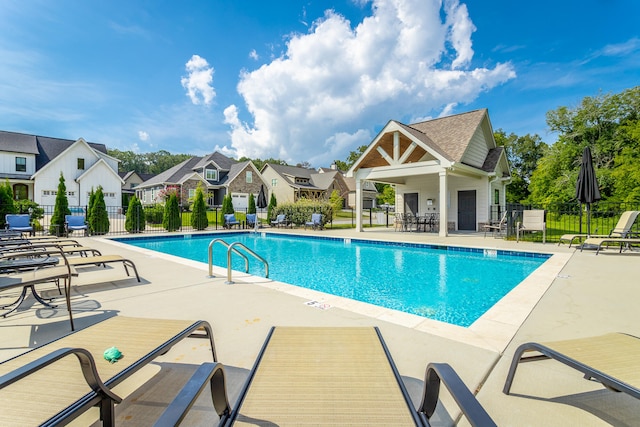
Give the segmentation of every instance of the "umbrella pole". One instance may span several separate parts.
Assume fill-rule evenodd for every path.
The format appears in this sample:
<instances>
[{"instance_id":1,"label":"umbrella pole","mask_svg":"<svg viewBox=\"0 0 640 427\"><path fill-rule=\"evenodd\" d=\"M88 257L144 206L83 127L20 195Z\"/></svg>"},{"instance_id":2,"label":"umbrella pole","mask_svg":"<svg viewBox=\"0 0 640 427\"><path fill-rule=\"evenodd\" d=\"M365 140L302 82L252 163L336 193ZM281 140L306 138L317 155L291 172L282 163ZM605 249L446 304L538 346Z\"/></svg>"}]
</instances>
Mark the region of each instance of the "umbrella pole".
<instances>
[{"instance_id":1,"label":"umbrella pole","mask_svg":"<svg viewBox=\"0 0 640 427\"><path fill-rule=\"evenodd\" d=\"M591 217L590 210L590 203L588 203L586 204L587 208L587 236L590 237L591 228L590 227L590 221Z\"/></svg>"}]
</instances>

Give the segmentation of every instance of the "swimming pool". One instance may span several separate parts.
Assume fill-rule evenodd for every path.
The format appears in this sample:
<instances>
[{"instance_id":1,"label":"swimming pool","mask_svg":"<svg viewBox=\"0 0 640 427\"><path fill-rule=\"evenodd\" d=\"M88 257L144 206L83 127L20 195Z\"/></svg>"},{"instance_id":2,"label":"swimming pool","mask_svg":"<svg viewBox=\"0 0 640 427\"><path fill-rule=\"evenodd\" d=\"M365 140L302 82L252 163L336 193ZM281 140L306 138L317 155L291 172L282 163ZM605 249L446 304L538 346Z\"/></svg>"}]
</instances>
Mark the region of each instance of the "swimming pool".
<instances>
[{"instance_id":1,"label":"swimming pool","mask_svg":"<svg viewBox=\"0 0 640 427\"><path fill-rule=\"evenodd\" d=\"M227 243L240 242L267 260L270 279L421 316L465 327L470 325L551 256L546 254L442 246L434 245L320 237L282 235L273 233L217 233L204 235L166 236L114 239L120 242L201 262L208 263L208 246L213 238L223 238ZM214 245L213 261L216 266L226 267L226 249L221 245ZM265 275L262 263L251 261L249 273L259 276ZM244 260L235 255L232 264L234 270L244 271Z\"/></svg>"}]
</instances>

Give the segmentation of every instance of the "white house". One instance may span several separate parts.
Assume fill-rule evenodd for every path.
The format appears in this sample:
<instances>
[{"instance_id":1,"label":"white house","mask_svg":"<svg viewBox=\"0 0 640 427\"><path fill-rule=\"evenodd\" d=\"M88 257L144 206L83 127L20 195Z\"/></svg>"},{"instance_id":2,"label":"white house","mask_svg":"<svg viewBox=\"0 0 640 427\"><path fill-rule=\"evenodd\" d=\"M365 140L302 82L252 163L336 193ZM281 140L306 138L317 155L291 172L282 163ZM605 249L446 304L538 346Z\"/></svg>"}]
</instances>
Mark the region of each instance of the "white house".
<instances>
[{"instance_id":1,"label":"white house","mask_svg":"<svg viewBox=\"0 0 640 427\"><path fill-rule=\"evenodd\" d=\"M491 220L490 213L505 204L506 185L510 182L510 170L504 148L496 146L487 109L483 109L408 125L392 120L388 122L348 172L356 181L357 230L362 230L361 215L364 183L370 181L394 184L396 189L396 211L401 213L424 214L436 214L439 219L439 235L446 236L450 230L476 231Z\"/></svg>"},{"instance_id":2,"label":"white house","mask_svg":"<svg viewBox=\"0 0 640 427\"><path fill-rule=\"evenodd\" d=\"M80 137L77 141L0 131L0 179L7 180L12 187L15 199L30 199L42 206L54 205L61 172L64 176L69 207L79 206L83 207L87 205L90 192L102 185L106 207L121 207L121 190L124 182L118 175L118 160L108 155L106 147L102 144L89 143Z\"/></svg>"}]
</instances>

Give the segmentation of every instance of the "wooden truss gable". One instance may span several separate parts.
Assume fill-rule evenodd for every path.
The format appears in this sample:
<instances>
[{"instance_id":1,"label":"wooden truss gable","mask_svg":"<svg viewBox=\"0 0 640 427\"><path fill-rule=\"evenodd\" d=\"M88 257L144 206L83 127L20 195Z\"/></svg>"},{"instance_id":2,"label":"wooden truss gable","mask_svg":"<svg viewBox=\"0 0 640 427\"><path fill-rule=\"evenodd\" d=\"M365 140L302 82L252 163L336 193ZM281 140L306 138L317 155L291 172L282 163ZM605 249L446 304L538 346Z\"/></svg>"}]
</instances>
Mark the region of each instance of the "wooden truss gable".
<instances>
[{"instance_id":1,"label":"wooden truss gable","mask_svg":"<svg viewBox=\"0 0 640 427\"><path fill-rule=\"evenodd\" d=\"M358 168L370 168L388 166L395 166L405 164L437 159L422 146L401 132L397 131L391 131L381 135L379 139L369 151L367 155L359 162Z\"/></svg>"}]
</instances>

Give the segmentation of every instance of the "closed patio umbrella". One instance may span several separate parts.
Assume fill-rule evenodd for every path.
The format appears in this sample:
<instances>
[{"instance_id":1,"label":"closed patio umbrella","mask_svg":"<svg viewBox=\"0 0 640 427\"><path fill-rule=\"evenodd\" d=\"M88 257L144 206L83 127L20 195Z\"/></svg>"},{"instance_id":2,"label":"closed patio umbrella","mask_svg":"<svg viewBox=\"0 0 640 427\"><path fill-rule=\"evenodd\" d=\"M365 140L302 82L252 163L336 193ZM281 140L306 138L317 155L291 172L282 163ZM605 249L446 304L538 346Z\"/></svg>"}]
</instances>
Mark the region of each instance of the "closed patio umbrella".
<instances>
[{"instance_id":1,"label":"closed patio umbrella","mask_svg":"<svg viewBox=\"0 0 640 427\"><path fill-rule=\"evenodd\" d=\"M256 204L257 208L261 209L261 210L267 207L267 201L264 188L264 185L261 185ZM258 228L258 222L256 219L256 231Z\"/></svg>"},{"instance_id":2,"label":"closed patio umbrella","mask_svg":"<svg viewBox=\"0 0 640 427\"><path fill-rule=\"evenodd\" d=\"M591 204L601 199L592 159L592 155L589 147L588 146L583 149L582 161L576 185L576 197L580 202L582 204L586 204L587 210L587 234L590 235Z\"/></svg>"}]
</instances>

